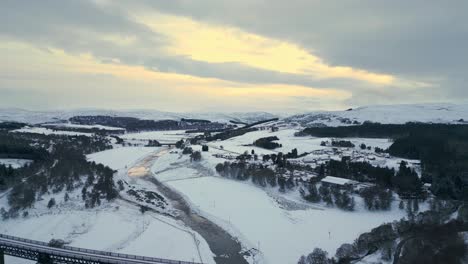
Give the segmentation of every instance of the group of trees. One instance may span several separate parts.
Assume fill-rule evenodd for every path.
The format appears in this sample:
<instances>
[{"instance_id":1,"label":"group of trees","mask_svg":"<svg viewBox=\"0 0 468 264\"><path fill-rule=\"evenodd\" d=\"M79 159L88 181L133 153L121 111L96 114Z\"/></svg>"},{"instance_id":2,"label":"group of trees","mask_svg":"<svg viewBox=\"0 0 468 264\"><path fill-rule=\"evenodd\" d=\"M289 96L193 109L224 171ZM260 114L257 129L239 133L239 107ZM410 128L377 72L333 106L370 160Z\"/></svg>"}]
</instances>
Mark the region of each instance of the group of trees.
<instances>
[{"instance_id":1,"label":"group of trees","mask_svg":"<svg viewBox=\"0 0 468 264\"><path fill-rule=\"evenodd\" d=\"M6 131L10 131L13 130L20 129L27 125L27 124L19 122L0 122L0 130Z\"/></svg>"},{"instance_id":2,"label":"group of trees","mask_svg":"<svg viewBox=\"0 0 468 264\"><path fill-rule=\"evenodd\" d=\"M204 139L208 141L224 140L235 137L243 135L250 132L256 131L259 129L252 127L244 127L242 128L234 129L230 129L213 135L197 138L200 139Z\"/></svg>"},{"instance_id":3,"label":"group of trees","mask_svg":"<svg viewBox=\"0 0 468 264\"><path fill-rule=\"evenodd\" d=\"M407 166L407 162L401 161L398 171L393 179L393 184L401 196L421 197L422 193L422 183L417 173L412 169Z\"/></svg>"},{"instance_id":4,"label":"group of trees","mask_svg":"<svg viewBox=\"0 0 468 264\"><path fill-rule=\"evenodd\" d=\"M398 125L391 124L366 123L358 126L330 127L317 127L307 128L299 134L323 137L339 137L390 138L394 141L387 151L391 155L404 158L421 160L422 174L423 182L432 183L431 191L439 197L463 200L468 200L468 157L468 125L427 124L419 123L410 123ZM404 186L400 186L403 192L416 190L409 190ZM399 181L402 185L406 185L405 181L402 177ZM408 182L414 181L414 177L407 173L411 179ZM376 152L383 152L384 150L376 148ZM418 189L418 182L408 184L415 184Z\"/></svg>"},{"instance_id":5,"label":"group of trees","mask_svg":"<svg viewBox=\"0 0 468 264\"><path fill-rule=\"evenodd\" d=\"M274 170L268 167L261 164L247 163L243 161L237 162L226 162L217 164L215 168L216 170L221 176L233 179L242 181L251 180L255 184L261 187L278 187L280 191L284 192L285 190L294 188L296 184L293 177L287 177L283 173Z\"/></svg>"},{"instance_id":6,"label":"group of trees","mask_svg":"<svg viewBox=\"0 0 468 264\"><path fill-rule=\"evenodd\" d=\"M391 189L387 189L377 186L371 186L363 189L359 191L359 194L363 199L368 210L387 210L391 209L391 204L393 199L393 195Z\"/></svg>"},{"instance_id":7,"label":"group of trees","mask_svg":"<svg viewBox=\"0 0 468 264\"><path fill-rule=\"evenodd\" d=\"M342 158L342 161L330 160L323 165L316 168L316 172L320 175L332 175L337 177L349 179L361 182L370 182L376 184L381 190L386 189L392 189L397 191L401 195L405 197L418 197L422 198L424 194L422 190L422 183L418 175L413 169L409 167L407 162L401 161L398 172L387 167L384 168L373 165L367 162L352 162L347 158Z\"/></svg>"},{"instance_id":8,"label":"group of trees","mask_svg":"<svg viewBox=\"0 0 468 264\"><path fill-rule=\"evenodd\" d=\"M331 143L332 146L335 147L354 148L355 146L351 141L339 140L333 140Z\"/></svg>"},{"instance_id":9,"label":"group of trees","mask_svg":"<svg viewBox=\"0 0 468 264\"><path fill-rule=\"evenodd\" d=\"M315 248L312 253L299 259L298 264L337 263L350 263L357 262L367 256L374 254L379 254L382 261L386 262L393 261L393 263L464 263L463 260L468 256L468 246L463 237L463 233L468 230L466 219L461 216L462 209L468 207L468 205L452 201L443 201L435 199L431 203L430 210L418 214L411 218L398 221L391 224L385 224L373 229L369 232L361 234L352 244L344 244L338 248L334 257L328 258L328 252ZM453 219L453 215L458 209L458 218Z\"/></svg>"},{"instance_id":10,"label":"group of trees","mask_svg":"<svg viewBox=\"0 0 468 264\"><path fill-rule=\"evenodd\" d=\"M285 154L282 153L284 152L279 152L276 154L270 154L272 155L267 154L263 155L262 159L265 163L271 160L274 165L276 165L281 168L286 168L290 170L294 170L296 168L297 170L297 166L294 166L292 163L288 162L288 159L295 159L302 156L306 155L306 153L299 155L297 149L295 148L289 152Z\"/></svg>"},{"instance_id":11,"label":"group of trees","mask_svg":"<svg viewBox=\"0 0 468 264\"><path fill-rule=\"evenodd\" d=\"M226 125L221 123L213 122L207 120L185 119L181 119L180 121L174 120L146 120L130 117L101 116L76 116L69 119L73 123L88 125L100 125L125 128L128 131L140 131L163 130L178 130L187 129L210 130L224 129Z\"/></svg>"},{"instance_id":12,"label":"group of trees","mask_svg":"<svg viewBox=\"0 0 468 264\"><path fill-rule=\"evenodd\" d=\"M190 157L191 161L195 161L197 162L201 160L202 158L201 152L199 151L193 151L192 147L185 146L185 145L183 142L184 141L180 141L175 145L179 145L179 149L180 148L183 148L182 153L184 155L190 155ZM182 143L179 144L179 142L182 142Z\"/></svg>"},{"instance_id":13,"label":"group of trees","mask_svg":"<svg viewBox=\"0 0 468 264\"><path fill-rule=\"evenodd\" d=\"M269 136L271 137L266 137L258 139L253 142L253 145L259 147L267 149L273 149L281 147L282 145L274 141L278 141L279 139L278 137L274 136Z\"/></svg>"},{"instance_id":14,"label":"group of trees","mask_svg":"<svg viewBox=\"0 0 468 264\"><path fill-rule=\"evenodd\" d=\"M2 164L0 164L0 191L2 191L6 189L14 180L17 175L16 172L18 170L13 169L11 165L7 166Z\"/></svg>"},{"instance_id":15,"label":"group of trees","mask_svg":"<svg viewBox=\"0 0 468 264\"><path fill-rule=\"evenodd\" d=\"M147 145L145 146L152 147L157 147L161 146L160 142L156 140L149 140Z\"/></svg>"},{"instance_id":16,"label":"group of trees","mask_svg":"<svg viewBox=\"0 0 468 264\"><path fill-rule=\"evenodd\" d=\"M11 133L0 135L0 145L6 145L27 146L36 155L40 153L29 166L13 170L9 168L4 171L0 165L0 182L4 182L4 188L12 187L7 199L11 209L6 216L16 216L19 210L31 207L43 194L56 193L63 191L69 192L84 185L83 197L87 206L92 207L98 205L101 199L112 200L118 195L113 179L114 171L108 167L87 161L85 154L100 151L111 147L108 140L103 137L96 137L45 135ZM54 206L52 201L50 207Z\"/></svg>"},{"instance_id":17,"label":"group of trees","mask_svg":"<svg viewBox=\"0 0 468 264\"><path fill-rule=\"evenodd\" d=\"M301 196L306 200L311 202L316 203L323 201L329 206L336 205L338 208L349 211L353 211L355 206L355 200L352 196L350 191L345 189L341 189L336 186L330 186L323 184L318 188L313 182L306 184L308 190L307 191L303 188L300 189Z\"/></svg>"},{"instance_id":18,"label":"group of trees","mask_svg":"<svg viewBox=\"0 0 468 264\"><path fill-rule=\"evenodd\" d=\"M118 191L116 187L113 179L114 171L108 167L101 164L95 164L93 161L90 165L91 169L91 173L88 176L85 184L82 190L82 198L85 202L85 206L88 208L92 208L101 204L101 199L105 199L109 201L114 199L118 196Z\"/></svg>"},{"instance_id":19,"label":"group of trees","mask_svg":"<svg viewBox=\"0 0 468 264\"><path fill-rule=\"evenodd\" d=\"M190 156L191 161L193 161L197 162L201 160L202 158L202 156L200 151L197 151L193 152Z\"/></svg>"}]
</instances>

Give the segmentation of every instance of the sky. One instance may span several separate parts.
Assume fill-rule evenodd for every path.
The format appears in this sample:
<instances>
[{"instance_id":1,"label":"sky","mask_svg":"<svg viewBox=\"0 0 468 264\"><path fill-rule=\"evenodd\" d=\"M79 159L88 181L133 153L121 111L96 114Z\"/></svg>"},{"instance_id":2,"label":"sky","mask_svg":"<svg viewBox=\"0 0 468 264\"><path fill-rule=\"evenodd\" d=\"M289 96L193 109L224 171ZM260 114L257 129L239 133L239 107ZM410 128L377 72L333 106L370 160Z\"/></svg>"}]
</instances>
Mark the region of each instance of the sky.
<instances>
[{"instance_id":1,"label":"sky","mask_svg":"<svg viewBox=\"0 0 468 264\"><path fill-rule=\"evenodd\" d=\"M278 0L86 0L1 0L0 8L0 108L12 107L43 110L86 108L125 109L150 109L179 112L200 111L232 112L237 111L302 112L314 110L337 110L364 105L439 102L459 103L468 101L468 1L396 0L389 1L371 0L292 0L288 1Z\"/></svg>"}]
</instances>

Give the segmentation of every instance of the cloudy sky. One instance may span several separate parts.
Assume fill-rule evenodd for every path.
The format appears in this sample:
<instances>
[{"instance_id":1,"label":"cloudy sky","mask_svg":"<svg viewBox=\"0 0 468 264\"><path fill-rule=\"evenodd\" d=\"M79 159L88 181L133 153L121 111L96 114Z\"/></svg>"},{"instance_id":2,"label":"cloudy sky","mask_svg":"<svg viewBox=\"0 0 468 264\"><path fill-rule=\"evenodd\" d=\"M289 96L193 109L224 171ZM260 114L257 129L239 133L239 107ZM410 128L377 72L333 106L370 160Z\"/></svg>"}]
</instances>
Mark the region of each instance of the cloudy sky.
<instances>
[{"instance_id":1,"label":"cloudy sky","mask_svg":"<svg viewBox=\"0 0 468 264\"><path fill-rule=\"evenodd\" d=\"M0 8L0 107L16 107L32 109L99 108L130 109L154 109L170 111L253 111L295 112L322 109L340 109L361 105L436 102L466 102L468 98L468 1L397 0L387 1L365 0L358 1L344 0L237 0L233 1L209 0L68 0L1 0Z\"/></svg>"}]
</instances>

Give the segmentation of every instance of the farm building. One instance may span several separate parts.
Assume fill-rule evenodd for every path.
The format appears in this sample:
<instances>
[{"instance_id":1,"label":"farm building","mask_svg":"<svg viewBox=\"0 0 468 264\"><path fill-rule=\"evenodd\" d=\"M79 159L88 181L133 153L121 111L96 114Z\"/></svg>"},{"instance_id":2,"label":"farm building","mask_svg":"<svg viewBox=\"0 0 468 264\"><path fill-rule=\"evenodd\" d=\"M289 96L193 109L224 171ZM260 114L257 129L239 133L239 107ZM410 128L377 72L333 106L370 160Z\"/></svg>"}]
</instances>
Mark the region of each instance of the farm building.
<instances>
[{"instance_id":1,"label":"farm building","mask_svg":"<svg viewBox=\"0 0 468 264\"><path fill-rule=\"evenodd\" d=\"M331 176L327 176L321 180L322 184L333 186L344 187L351 187L357 184L358 182L351 180L343 178L335 177Z\"/></svg>"}]
</instances>

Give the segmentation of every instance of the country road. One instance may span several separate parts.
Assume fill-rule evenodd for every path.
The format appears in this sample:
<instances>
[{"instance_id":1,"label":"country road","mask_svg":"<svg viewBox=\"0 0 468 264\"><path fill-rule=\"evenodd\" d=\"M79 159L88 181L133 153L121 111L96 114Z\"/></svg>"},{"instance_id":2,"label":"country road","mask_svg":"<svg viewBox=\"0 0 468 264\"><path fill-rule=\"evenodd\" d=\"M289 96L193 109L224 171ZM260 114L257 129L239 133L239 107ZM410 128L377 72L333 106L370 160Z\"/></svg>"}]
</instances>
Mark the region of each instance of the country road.
<instances>
[{"instance_id":1,"label":"country road","mask_svg":"<svg viewBox=\"0 0 468 264\"><path fill-rule=\"evenodd\" d=\"M156 186L159 192L167 198L175 209L177 209L179 213L176 219L180 220L187 226L202 236L208 244L211 250L215 255L215 262L218 264L246 264L248 263L241 254L242 248L241 243L223 229L205 217L198 214L196 210L192 210L188 202L177 192L157 179L151 169L153 165L159 157L168 153L170 149L165 149L151 154L143 158L128 170L128 176L132 178L141 178Z\"/></svg>"}]
</instances>

